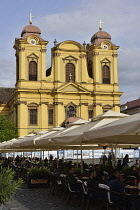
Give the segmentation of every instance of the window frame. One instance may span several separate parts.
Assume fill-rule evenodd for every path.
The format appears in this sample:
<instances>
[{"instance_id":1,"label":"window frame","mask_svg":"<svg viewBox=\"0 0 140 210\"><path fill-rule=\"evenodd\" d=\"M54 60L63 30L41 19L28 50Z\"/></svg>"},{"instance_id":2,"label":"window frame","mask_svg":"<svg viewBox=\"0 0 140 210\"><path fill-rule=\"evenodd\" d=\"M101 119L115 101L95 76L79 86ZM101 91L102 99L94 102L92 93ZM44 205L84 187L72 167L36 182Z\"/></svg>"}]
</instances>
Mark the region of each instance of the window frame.
<instances>
[{"instance_id":1,"label":"window frame","mask_svg":"<svg viewBox=\"0 0 140 210\"><path fill-rule=\"evenodd\" d=\"M36 61L33 60L29 62L29 70L28 71L29 81L37 81L38 79L38 66ZM31 65L33 63L37 66L31 66ZM31 74L31 72L32 72L35 71L35 74ZM31 79L32 77L35 77L35 79ZM35 68L35 70L33 69L31 68ZM31 78L30 78L30 77L31 77Z\"/></svg>"},{"instance_id":2,"label":"window frame","mask_svg":"<svg viewBox=\"0 0 140 210\"><path fill-rule=\"evenodd\" d=\"M68 62L65 66L65 78L66 82L75 82L75 66L72 62ZM72 79L69 78L70 73L72 75Z\"/></svg>"},{"instance_id":3,"label":"window frame","mask_svg":"<svg viewBox=\"0 0 140 210\"><path fill-rule=\"evenodd\" d=\"M31 125L37 126L38 124L38 104L34 103L30 103L32 104L28 104L28 120L29 126L33 126ZM33 123L32 125L31 120L31 110L36 110L36 123Z\"/></svg>"}]
</instances>

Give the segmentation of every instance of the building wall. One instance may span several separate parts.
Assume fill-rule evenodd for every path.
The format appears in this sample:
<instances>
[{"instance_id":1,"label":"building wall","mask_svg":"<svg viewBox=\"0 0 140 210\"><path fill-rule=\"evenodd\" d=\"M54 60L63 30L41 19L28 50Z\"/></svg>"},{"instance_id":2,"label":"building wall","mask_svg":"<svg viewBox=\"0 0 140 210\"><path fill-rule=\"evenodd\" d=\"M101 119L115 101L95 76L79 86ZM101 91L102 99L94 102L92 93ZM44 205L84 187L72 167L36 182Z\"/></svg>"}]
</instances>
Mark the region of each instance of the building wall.
<instances>
[{"instance_id":1,"label":"building wall","mask_svg":"<svg viewBox=\"0 0 140 210\"><path fill-rule=\"evenodd\" d=\"M14 49L16 50L16 68L17 79L14 92L13 97L9 104L10 108L6 105L2 105L0 108L0 112L6 114L11 113L10 118L17 125L20 137L31 132L37 132L43 130L49 129L49 128L61 125L67 116L67 109L70 104L75 108L76 117L80 117L88 120L89 118L88 113L89 107L93 109L93 116L96 116L102 113L108 109L112 109L114 111L120 112L120 97L122 93L119 92L117 58L117 49L119 48L109 44L110 48L107 50L102 49L102 43L97 46L92 45L86 49L79 43L74 41L65 41L52 48L52 59L51 74L46 77L46 46L48 42L39 40L39 38L35 36L37 42L36 45L31 45L29 40L34 37L30 36L25 40L19 39L15 41ZM102 62L106 62L105 61L109 63L110 67L110 84L103 84L102 77ZM66 63L72 63L75 67L75 82L70 81L66 81ZM29 63L34 60L37 64L37 81L29 81ZM37 110L37 125L30 125L29 115L31 107ZM54 119L52 125L48 125L49 109L53 109L53 115ZM89 77L87 63L90 59L92 63L92 70L93 78Z\"/></svg>"}]
</instances>

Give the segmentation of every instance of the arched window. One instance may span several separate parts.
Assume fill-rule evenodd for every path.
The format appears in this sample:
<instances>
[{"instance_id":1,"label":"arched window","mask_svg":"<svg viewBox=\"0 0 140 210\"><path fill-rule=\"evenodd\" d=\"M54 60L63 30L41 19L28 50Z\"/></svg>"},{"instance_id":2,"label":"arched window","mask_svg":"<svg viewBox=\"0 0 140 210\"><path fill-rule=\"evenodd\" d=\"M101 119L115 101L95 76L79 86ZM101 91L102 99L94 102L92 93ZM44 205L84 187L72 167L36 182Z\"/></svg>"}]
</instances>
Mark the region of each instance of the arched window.
<instances>
[{"instance_id":1,"label":"arched window","mask_svg":"<svg viewBox=\"0 0 140 210\"><path fill-rule=\"evenodd\" d=\"M75 65L72 63L67 63L66 66L66 82L71 82L69 81L74 82L75 82Z\"/></svg>"},{"instance_id":2,"label":"arched window","mask_svg":"<svg viewBox=\"0 0 140 210\"><path fill-rule=\"evenodd\" d=\"M70 117L75 117L76 115L75 107L73 106L68 106L67 111L67 118Z\"/></svg>"},{"instance_id":3,"label":"arched window","mask_svg":"<svg viewBox=\"0 0 140 210\"><path fill-rule=\"evenodd\" d=\"M103 84L110 84L110 70L109 66L105 65L102 67Z\"/></svg>"},{"instance_id":4,"label":"arched window","mask_svg":"<svg viewBox=\"0 0 140 210\"><path fill-rule=\"evenodd\" d=\"M32 81L37 81L37 63L35 61L31 61L29 64L29 80Z\"/></svg>"}]
</instances>

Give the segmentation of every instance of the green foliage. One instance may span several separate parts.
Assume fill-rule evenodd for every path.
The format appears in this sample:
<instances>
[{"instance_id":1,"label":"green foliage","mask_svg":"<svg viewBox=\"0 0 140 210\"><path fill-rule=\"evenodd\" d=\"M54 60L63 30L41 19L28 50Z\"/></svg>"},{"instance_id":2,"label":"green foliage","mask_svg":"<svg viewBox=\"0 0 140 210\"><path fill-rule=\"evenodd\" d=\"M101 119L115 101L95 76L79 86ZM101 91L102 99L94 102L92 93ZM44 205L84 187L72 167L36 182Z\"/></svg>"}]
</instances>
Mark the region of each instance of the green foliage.
<instances>
[{"instance_id":1,"label":"green foliage","mask_svg":"<svg viewBox=\"0 0 140 210\"><path fill-rule=\"evenodd\" d=\"M0 142L6 141L10 140L14 138L18 138L18 133L17 129L16 129L14 124L8 121L6 117L4 115L0 115Z\"/></svg>"},{"instance_id":2,"label":"green foliage","mask_svg":"<svg viewBox=\"0 0 140 210\"><path fill-rule=\"evenodd\" d=\"M74 168L74 174L80 175L81 173L81 168L77 167L79 168Z\"/></svg>"},{"instance_id":3,"label":"green foliage","mask_svg":"<svg viewBox=\"0 0 140 210\"><path fill-rule=\"evenodd\" d=\"M122 168L122 172L127 175L129 175L131 172L131 167L127 166L126 166Z\"/></svg>"},{"instance_id":4,"label":"green foliage","mask_svg":"<svg viewBox=\"0 0 140 210\"><path fill-rule=\"evenodd\" d=\"M50 174L50 170L46 168L32 168L30 169L29 170L29 175L31 179L44 179L49 178Z\"/></svg>"},{"instance_id":5,"label":"green foliage","mask_svg":"<svg viewBox=\"0 0 140 210\"><path fill-rule=\"evenodd\" d=\"M1 170L0 175L0 204L4 204L10 200L10 198L11 200L13 195L16 191L19 187L20 187L23 182L23 180L22 179L14 180L15 172L11 170L13 169L7 169L5 168Z\"/></svg>"}]
</instances>

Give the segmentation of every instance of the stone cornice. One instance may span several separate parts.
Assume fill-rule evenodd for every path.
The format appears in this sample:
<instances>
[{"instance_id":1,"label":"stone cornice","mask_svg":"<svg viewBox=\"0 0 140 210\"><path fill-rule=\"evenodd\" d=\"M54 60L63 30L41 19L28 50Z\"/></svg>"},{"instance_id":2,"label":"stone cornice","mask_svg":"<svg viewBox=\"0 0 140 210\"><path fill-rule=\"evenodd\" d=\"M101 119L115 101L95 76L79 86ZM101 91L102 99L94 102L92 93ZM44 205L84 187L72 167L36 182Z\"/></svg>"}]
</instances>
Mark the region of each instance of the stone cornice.
<instances>
[{"instance_id":1,"label":"stone cornice","mask_svg":"<svg viewBox=\"0 0 140 210\"><path fill-rule=\"evenodd\" d=\"M63 102L55 102L52 104L56 105L60 105L58 104L63 105Z\"/></svg>"},{"instance_id":2,"label":"stone cornice","mask_svg":"<svg viewBox=\"0 0 140 210\"><path fill-rule=\"evenodd\" d=\"M79 103L79 105L83 105L88 106L88 103Z\"/></svg>"}]
</instances>

